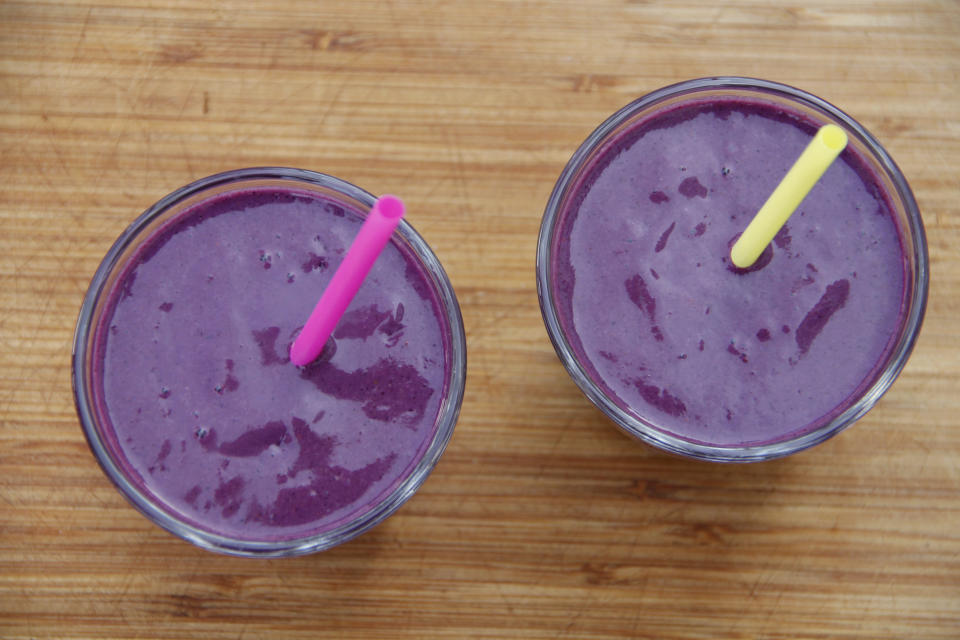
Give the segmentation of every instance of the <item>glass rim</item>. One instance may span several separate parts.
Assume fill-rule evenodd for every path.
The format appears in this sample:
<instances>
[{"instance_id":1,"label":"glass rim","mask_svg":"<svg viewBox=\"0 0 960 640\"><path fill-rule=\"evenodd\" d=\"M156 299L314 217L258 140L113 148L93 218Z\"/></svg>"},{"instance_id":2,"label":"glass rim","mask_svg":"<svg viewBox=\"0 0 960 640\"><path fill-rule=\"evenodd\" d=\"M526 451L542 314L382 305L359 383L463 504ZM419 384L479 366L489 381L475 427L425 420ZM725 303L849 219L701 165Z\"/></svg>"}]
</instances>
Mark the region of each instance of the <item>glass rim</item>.
<instances>
[{"instance_id":1,"label":"glass rim","mask_svg":"<svg viewBox=\"0 0 960 640\"><path fill-rule=\"evenodd\" d=\"M713 462L757 462L793 454L825 441L861 418L890 387L906 363L918 337L924 314L929 290L929 259L925 232L917 203L902 172L877 139L849 115L821 98L789 85L755 78L736 76L716 76L689 80L662 87L630 102L603 121L581 144L564 167L547 202L539 231L536 260L537 291L541 312L550 340L565 369L586 397L622 430L648 444L673 454ZM739 446L720 446L692 441L666 432L621 408L598 385L579 362L560 323L550 280L554 232L567 198L581 169L585 167L617 128L635 116L669 99L702 93L739 91L758 96L774 96L808 107L841 125L864 146L880 170L893 184L894 207L902 207L907 223L903 240L912 246L912 261L907 284L910 288L900 337L875 380L851 406L820 427L776 442Z\"/></svg>"},{"instance_id":2,"label":"glass rim","mask_svg":"<svg viewBox=\"0 0 960 640\"><path fill-rule=\"evenodd\" d=\"M374 195L348 182L327 174L296 168L269 166L230 170L199 179L173 191L149 207L126 227L104 256L92 278L80 308L72 345L71 377L75 405L85 437L99 465L124 497L147 518L169 532L202 548L228 555L263 558L301 555L325 550L345 542L369 530L389 517L416 492L436 465L449 442L458 419L464 394L466 375L466 341L461 311L452 284L438 259L425 241L406 219L401 220L395 231L428 276L450 332L449 375L445 382L447 392L438 410L433 437L409 474L373 507L335 528L299 538L275 540L253 540L220 535L195 525L158 506L158 502L131 482L102 440L96 416L90 401L96 395L87 378L90 340L95 329L94 314L115 269L122 266L121 256L156 219L172 208L212 189L237 185L238 189L252 182L290 183L320 187L357 202L368 209L377 201Z\"/></svg>"}]
</instances>

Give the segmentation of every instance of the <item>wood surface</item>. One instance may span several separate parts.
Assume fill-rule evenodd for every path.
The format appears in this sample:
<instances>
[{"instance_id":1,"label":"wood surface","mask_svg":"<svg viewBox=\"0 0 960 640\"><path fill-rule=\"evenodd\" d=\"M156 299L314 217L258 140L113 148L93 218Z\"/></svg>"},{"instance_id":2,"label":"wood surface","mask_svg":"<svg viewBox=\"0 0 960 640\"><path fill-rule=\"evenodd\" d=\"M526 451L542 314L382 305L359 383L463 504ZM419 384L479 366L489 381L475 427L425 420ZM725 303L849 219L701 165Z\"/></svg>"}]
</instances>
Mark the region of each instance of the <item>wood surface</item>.
<instances>
[{"instance_id":1,"label":"wood surface","mask_svg":"<svg viewBox=\"0 0 960 640\"><path fill-rule=\"evenodd\" d=\"M960 4L954 0L679 1L255 1L117 0L100 3L0 1L0 638L910 638L960 638ZM468 386L458 427L445 456L419 493L385 524L334 551L294 559L246 560L205 552L158 529L129 506L100 471L84 440L74 411L69 371L70 347L80 300L105 250L136 215L170 190L219 170L281 164L331 173L375 192L403 194L413 223L441 258L460 298L469 344ZM748 466L721 466L673 458L626 438L588 402L564 372L543 329L534 284L535 242L544 205L562 167L586 135L614 110L651 89L692 77L736 74L779 80L821 95L854 116L880 139L907 175L925 218L933 277L922 339L898 381L865 420L822 446L787 459Z\"/></svg>"}]
</instances>

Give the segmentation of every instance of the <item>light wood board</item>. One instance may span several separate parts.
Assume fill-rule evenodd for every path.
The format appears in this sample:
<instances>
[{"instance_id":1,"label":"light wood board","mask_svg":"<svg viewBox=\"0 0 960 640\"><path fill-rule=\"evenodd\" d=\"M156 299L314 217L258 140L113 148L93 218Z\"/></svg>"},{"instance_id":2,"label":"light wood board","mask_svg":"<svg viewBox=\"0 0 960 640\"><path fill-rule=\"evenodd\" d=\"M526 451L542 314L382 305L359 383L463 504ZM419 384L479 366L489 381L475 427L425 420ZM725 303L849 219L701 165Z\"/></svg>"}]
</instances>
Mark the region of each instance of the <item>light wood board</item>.
<instances>
[{"instance_id":1,"label":"light wood board","mask_svg":"<svg viewBox=\"0 0 960 640\"><path fill-rule=\"evenodd\" d=\"M102 3L5 1L0 4L0 637L5 638L822 638L960 638L960 42L960 4L953 0L749 1L323 1L223 2L117 0ZM295 166L334 174L374 192L403 194L413 223L442 260L460 298L469 345L469 382L459 425L444 458L418 494L384 525L333 551L296 559L253 561L207 553L164 532L130 508L96 465L81 432L73 406L69 368L73 323L90 278L113 239L145 208L180 185L225 169L263 165ZM575 148L607 115L638 96L675 81L710 75L747 75L785 82L822 96L858 119L882 141L908 177L924 215L930 247L932 290L921 340L900 379L865 420L822 446L788 459L751 466L719 466L672 458L626 438L581 395L560 365L543 328L534 285L535 244L542 211L555 180Z\"/></svg>"}]
</instances>

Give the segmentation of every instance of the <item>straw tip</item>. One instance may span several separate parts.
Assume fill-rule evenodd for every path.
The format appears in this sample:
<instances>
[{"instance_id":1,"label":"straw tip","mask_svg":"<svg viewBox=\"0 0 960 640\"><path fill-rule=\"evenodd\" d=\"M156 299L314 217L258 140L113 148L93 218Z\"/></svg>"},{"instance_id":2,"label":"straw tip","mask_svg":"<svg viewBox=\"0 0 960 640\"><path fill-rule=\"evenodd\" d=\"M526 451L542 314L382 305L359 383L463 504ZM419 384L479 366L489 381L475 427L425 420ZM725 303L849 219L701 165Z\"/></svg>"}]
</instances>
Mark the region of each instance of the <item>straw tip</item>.
<instances>
[{"instance_id":1,"label":"straw tip","mask_svg":"<svg viewBox=\"0 0 960 640\"><path fill-rule=\"evenodd\" d=\"M377 199L376 206L383 216L390 219L397 219L402 218L405 212L405 206L401 199L392 195L386 194Z\"/></svg>"},{"instance_id":2,"label":"straw tip","mask_svg":"<svg viewBox=\"0 0 960 640\"><path fill-rule=\"evenodd\" d=\"M823 144L830 150L838 153L846 147L848 139L846 132L839 126L832 124L826 124L817 132Z\"/></svg>"},{"instance_id":3,"label":"straw tip","mask_svg":"<svg viewBox=\"0 0 960 640\"><path fill-rule=\"evenodd\" d=\"M311 357L310 349L297 340L290 346L289 356L291 363L297 366L304 366L310 363L315 357Z\"/></svg>"},{"instance_id":4,"label":"straw tip","mask_svg":"<svg viewBox=\"0 0 960 640\"><path fill-rule=\"evenodd\" d=\"M746 269L753 265L756 260L756 256L752 255L750 251L738 242L731 248L730 255L731 261L736 268L741 269Z\"/></svg>"}]
</instances>

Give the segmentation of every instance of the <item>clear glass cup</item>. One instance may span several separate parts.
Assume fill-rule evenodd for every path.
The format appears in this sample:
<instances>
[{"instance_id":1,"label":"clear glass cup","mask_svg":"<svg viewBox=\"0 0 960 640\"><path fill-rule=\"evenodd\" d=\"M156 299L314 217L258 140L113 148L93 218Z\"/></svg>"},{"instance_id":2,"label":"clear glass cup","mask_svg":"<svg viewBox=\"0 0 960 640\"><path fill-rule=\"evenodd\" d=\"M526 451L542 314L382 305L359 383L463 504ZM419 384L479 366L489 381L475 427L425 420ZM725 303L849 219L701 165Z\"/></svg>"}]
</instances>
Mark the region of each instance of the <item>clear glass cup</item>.
<instances>
[{"instance_id":1,"label":"clear glass cup","mask_svg":"<svg viewBox=\"0 0 960 640\"><path fill-rule=\"evenodd\" d=\"M135 220L109 250L95 274L81 308L74 337L72 371L76 408L88 443L101 468L129 502L153 522L172 533L203 548L232 555L255 557L293 556L324 550L356 537L386 519L416 492L438 461L452 435L462 403L466 370L466 343L461 314L453 288L435 254L407 221L401 221L391 241L417 263L427 278L438 305L446 359L446 378L432 436L418 459L379 502L329 530L322 530L297 539L252 539L222 535L203 527L167 504L136 481L137 474L127 461L106 411L95 373L97 352L104 330L102 326L112 290L142 243L176 217L198 203L223 193L264 187L311 192L360 212L369 211L376 199L373 195L335 177L299 169L269 167L235 170L203 178L164 197Z\"/></svg>"},{"instance_id":2,"label":"clear glass cup","mask_svg":"<svg viewBox=\"0 0 960 640\"><path fill-rule=\"evenodd\" d=\"M609 117L577 149L560 176L547 203L538 240L536 267L539 300L547 332L564 367L586 397L626 433L662 450L693 458L718 462L745 462L760 461L795 453L826 440L862 417L892 384L906 362L919 333L928 293L928 258L925 234L918 208L904 175L876 139L854 119L825 101L802 90L769 81L737 77L717 77L692 80L662 88L632 102ZM555 257L565 216L583 200L584 181L592 179L587 175L624 134L656 113L681 103L733 97L742 98L781 106L817 125L835 123L847 132L850 146L867 164L889 196L892 211L901 230L906 258L906 310L887 359L858 395L826 422L806 431L770 441L731 446L686 438L662 428L638 410L619 400L573 345L558 312L559 296L564 295L555 284Z\"/></svg>"}]
</instances>

